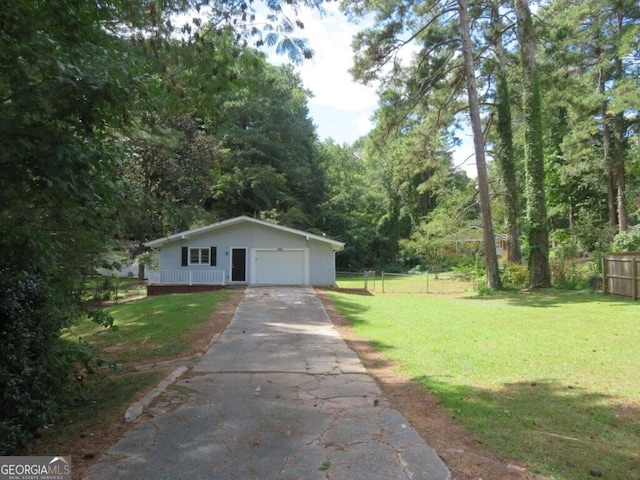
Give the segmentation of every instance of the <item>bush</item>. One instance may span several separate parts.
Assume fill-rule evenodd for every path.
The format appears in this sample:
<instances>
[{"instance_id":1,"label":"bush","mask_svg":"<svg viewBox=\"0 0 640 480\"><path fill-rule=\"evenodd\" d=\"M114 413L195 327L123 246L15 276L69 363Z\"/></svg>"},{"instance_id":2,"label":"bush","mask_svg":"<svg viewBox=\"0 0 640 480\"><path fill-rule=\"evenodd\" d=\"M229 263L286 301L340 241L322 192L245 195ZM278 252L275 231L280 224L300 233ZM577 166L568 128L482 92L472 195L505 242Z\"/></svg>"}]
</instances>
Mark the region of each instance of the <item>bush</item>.
<instances>
[{"instance_id":1,"label":"bush","mask_svg":"<svg viewBox=\"0 0 640 480\"><path fill-rule=\"evenodd\" d=\"M466 264L462 264L452 268L455 278L465 281L472 281L479 282L484 280L486 276L486 270L484 269L484 265L476 267Z\"/></svg>"},{"instance_id":2,"label":"bush","mask_svg":"<svg viewBox=\"0 0 640 480\"><path fill-rule=\"evenodd\" d=\"M594 281L597 271L593 262L586 258L581 256L576 244L567 244L558 248L554 251L550 260L550 266L553 284L558 288L565 289L575 289L590 288L596 284Z\"/></svg>"},{"instance_id":3,"label":"bush","mask_svg":"<svg viewBox=\"0 0 640 480\"><path fill-rule=\"evenodd\" d=\"M71 389L77 386L78 369L89 366L93 360L89 351L81 345L60 340L60 330L69 324L73 309L70 301L51 286L54 282L42 275L26 271L17 272L0 268L0 312L2 341L0 347L0 455L16 454L39 429L59 414Z\"/></svg>"},{"instance_id":4,"label":"bush","mask_svg":"<svg viewBox=\"0 0 640 480\"><path fill-rule=\"evenodd\" d=\"M529 284L529 270L526 264L508 262L505 264L502 276L503 287L517 289L526 288Z\"/></svg>"},{"instance_id":5,"label":"bush","mask_svg":"<svg viewBox=\"0 0 640 480\"><path fill-rule=\"evenodd\" d=\"M631 252L640 251L640 230L634 229L619 233L613 238L612 249L615 252Z\"/></svg>"}]
</instances>

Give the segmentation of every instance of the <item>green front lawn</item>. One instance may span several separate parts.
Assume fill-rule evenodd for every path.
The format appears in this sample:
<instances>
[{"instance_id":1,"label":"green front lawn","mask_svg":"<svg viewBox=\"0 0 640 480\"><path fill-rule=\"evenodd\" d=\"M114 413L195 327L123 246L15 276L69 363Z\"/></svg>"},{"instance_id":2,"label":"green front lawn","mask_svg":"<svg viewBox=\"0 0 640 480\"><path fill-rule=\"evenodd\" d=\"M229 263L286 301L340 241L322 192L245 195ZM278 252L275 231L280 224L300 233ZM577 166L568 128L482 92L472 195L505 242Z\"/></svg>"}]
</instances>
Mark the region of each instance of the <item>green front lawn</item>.
<instances>
[{"instance_id":1,"label":"green front lawn","mask_svg":"<svg viewBox=\"0 0 640 480\"><path fill-rule=\"evenodd\" d=\"M179 355L188 349L193 341L191 334L199 328L210 316L218 304L232 294L230 289L206 293L161 295L115 305L104 310L114 318L114 328L105 328L88 320L82 322L65 333L65 337L71 339L79 338L93 346L99 353L100 358L110 362L129 363L162 359Z\"/></svg>"},{"instance_id":2,"label":"green front lawn","mask_svg":"<svg viewBox=\"0 0 640 480\"><path fill-rule=\"evenodd\" d=\"M485 297L467 296L401 295L380 294L368 296L331 292L330 296L338 308L350 321L358 335L371 340L387 356L400 364L402 371L437 394L458 420L492 449L525 462L531 471L540 472L554 479L585 479L600 471L606 479L640 479L640 304L594 293L546 291L533 293L503 294Z\"/></svg>"},{"instance_id":3,"label":"green front lawn","mask_svg":"<svg viewBox=\"0 0 640 480\"><path fill-rule=\"evenodd\" d=\"M141 396L165 376L167 372L163 370L136 372L129 368L132 364L170 359L188 354L195 340L207 340L212 333L205 323L211 318L219 304L233 294L233 290L221 290L208 293L164 295L135 300L112 306L105 310L114 318L114 328L105 328L87 319L63 334L70 341L87 341L99 358L124 367L116 370L101 369L97 375L91 375L84 379L82 390L70 394L68 409L55 424L49 425L40 438L33 441L28 449L28 455L47 455L60 452L73 455L74 478L81 478L88 465L127 429L121 418L128 405Z\"/></svg>"}]
</instances>

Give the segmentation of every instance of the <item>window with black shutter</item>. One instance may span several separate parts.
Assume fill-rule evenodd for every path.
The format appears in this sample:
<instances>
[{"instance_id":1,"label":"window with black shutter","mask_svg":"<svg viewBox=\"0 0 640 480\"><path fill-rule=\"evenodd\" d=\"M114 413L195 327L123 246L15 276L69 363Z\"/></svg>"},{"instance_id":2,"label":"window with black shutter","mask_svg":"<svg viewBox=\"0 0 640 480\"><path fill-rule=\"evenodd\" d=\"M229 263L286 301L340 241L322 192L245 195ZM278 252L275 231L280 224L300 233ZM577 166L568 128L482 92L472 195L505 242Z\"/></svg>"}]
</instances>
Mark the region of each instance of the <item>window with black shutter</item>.
<instances>
[{"instance_id":1,"label":"window with black shutter","mask_svg":"<svg viewBox=\"0 0 640 480\"><path fill-rule=\"evenodd\" d=\"M212 260L211 259L211 252L210 248L189 248L188 253L188 265L210 265Z\"/></svg>"}]
</instances>

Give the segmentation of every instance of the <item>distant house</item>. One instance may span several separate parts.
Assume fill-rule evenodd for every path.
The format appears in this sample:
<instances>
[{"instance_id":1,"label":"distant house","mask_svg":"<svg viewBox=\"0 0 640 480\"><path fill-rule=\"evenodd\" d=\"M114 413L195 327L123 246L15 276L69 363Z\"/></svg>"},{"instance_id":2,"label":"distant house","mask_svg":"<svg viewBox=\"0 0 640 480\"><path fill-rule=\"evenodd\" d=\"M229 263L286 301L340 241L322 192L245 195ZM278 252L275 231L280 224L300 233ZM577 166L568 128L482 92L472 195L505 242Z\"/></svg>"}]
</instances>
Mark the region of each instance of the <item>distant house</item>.
<instances>
[{"instance_id":1,"label":"distant house","mask_svg":"<svg viewBox=\"0 0 640 480\"><path fill-rule=\"evenodd\" d=\"M480 245L484 243L483 232L483 228L479 226L470 226L472 227L465 228L447 237L447 239L451 241L456 245L474 243ZM508 258L508 235L503 233L494 233L496 251L496 255L505 259Z\"/></svg>"},{"instance_id":2,"label":"distant house","mask_svg":"<svg viewBox=\"0 0 640 480\"><path fill-rule=\"evenodd\" d=\"M162 291L193 291L221 285L306 285L329 286L335 284L335 253L343 249L344 243L321 236L245 216L240 216L199 228L182 232L144 243L148 247L157 251L159 269L147 271L150 294Z\"/></svg>"}]
</instances>

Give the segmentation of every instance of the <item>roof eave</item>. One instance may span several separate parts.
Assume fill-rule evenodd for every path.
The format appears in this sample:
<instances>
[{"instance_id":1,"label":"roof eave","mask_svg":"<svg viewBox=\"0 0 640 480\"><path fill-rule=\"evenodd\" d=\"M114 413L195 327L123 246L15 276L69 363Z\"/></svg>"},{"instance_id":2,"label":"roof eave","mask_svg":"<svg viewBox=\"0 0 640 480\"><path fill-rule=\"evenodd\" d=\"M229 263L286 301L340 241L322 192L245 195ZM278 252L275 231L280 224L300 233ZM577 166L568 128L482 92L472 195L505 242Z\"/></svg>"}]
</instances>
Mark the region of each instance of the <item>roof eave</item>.
<instances>
[{"instance_id":1,"label":"roof eave","mask_svg":"<svg viewBox=\"0 0 640 480\"><path fill-rule=\"evenodd\" d=\"M341 242L280 225L246 216L240 216L202 227L177 233L169 236L143 243L144 246L150 248L156 248L177 240L183 240L188 239L192 236L223 227L246 221L270 227L304 237L308 240L311 239L330 244L335 251L339 251L343 249L345 244Z\"/></svg>"}]
</instances>

